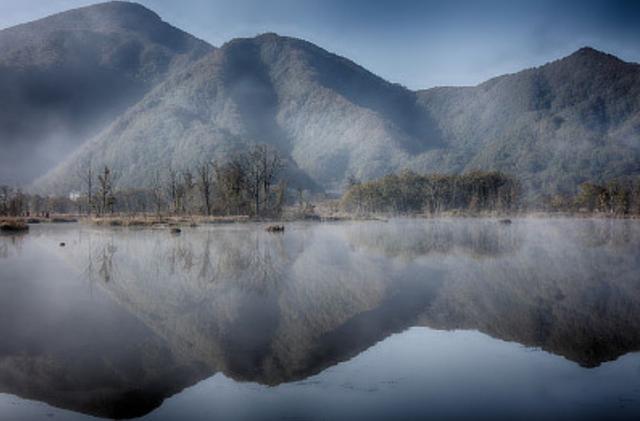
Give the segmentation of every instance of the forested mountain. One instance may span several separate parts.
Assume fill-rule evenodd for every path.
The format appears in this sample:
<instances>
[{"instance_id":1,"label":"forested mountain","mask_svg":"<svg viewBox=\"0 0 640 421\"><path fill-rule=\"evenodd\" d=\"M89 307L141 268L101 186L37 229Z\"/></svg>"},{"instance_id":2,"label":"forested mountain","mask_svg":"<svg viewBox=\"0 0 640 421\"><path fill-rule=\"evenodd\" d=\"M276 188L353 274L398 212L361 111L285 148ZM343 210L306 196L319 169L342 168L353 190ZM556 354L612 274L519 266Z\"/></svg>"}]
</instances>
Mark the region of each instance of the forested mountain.
<instances>
[{"instance_id":1,"label":"forested mountain","mask_svg":"<svg viewBox=\"0 0 640 421\"><path fill-rule=\"evenodd\" d=\"M109 2L66 12L0 31L0 96L2 103L0 110L0 135L2 150L0 157L0 182L20 183L29 181L56 165L80 145L132 105L174 69L185 65L214 48L164 22L153 12L137 4L120 2Z\"/></svg>"},{"instance_id":2,"label":"forested mountain","mask_svg":"<svg viewBox=\"0 0 640 421\"><path fill-rule=\"evenodd\" d=\"M424 118L415 93L381 79L353 63L302 40L267 34L254 38L233 40L185 70L170 77L73 157L44 180L45 184L59 190L72 190L74 169L90 157L108 165L120 174L121 186L147 186L154 173L170 167L181 170L207 159L221 159L253 143L267 143L275 146L290 159L291 167L298 167L325 188L340 188L346 174L353 173L362 178L374 177L401 167L410 161L412 155L435 146L429 121Z\"/></svg>"},{"instance_id":3,"label":"forested mountain","mask_svg":"<svg viewBox=\"0 0 640 421\"><path fill-rule=\"evenodd\" d=\"M105 47L98 57L108 59L108 71L125 75L117 81L133 89L113 89L114 83L96 83L91 79L100 72L76 66L76 52L57 62L85 76L85 85L96 89L96 96L72 97L71 105L57 106L52 99L49 103L74 125L93 128L102 126L75 122L77 117L86 114L110 123L94 137L91 130L77 130L75 139L89 139L73 155L35 183L35 190L60 193L78 190L77 167L90 161L97 167L107 164L118 175L117 188L146 187L159 172L186 170L209 160L223 160L253 143L266 143L277 147L289 163L289 177L302 186L342 191L347 177L368 180L408 168L421 173L460 173L475 170L498 170L519 178L530 197L559 193L574 193L579 183L640 174L640 66L586 47L563 59L514 74L498 77L474 87L441 87L416 92L384 80L352 62L302 40L270 34L233 40L216 50L164 24L154 13L130 3L108 3L44 19L52 28L104 10L111 11L95 32L105 45L122 45L117 54ZM45 118L32 128L30 112L22 112L19 105L4 111L2 131L11 134L11 127L27 127L31 130L51 129ZM125 29L126 37L112 35L111 28L129 28L134 21L137 32ZM56 45L54 32L43 32L40 43ZM2 31L3 44L15 44L7 34L20 32L18 27ZM141 50L129 46L128 36L146 41ZM32 95L49 97L48 91L35 85ZM83 51L82 42L80 46L66 41L67 51ZM31 96L15 91L16 102L28 101ZM165 53L158 62L146 48ZM67 95L63 84L54 83L61 95ZM4 79L0 90L14 89ZM168 63L181 63L174 73ZM184 64L209 50L199 60Z\"/></svg>"},{"instance_id":4,"label":"forested mountain","mask_svg":"<svg viewBox=\"0 0 640 421\"><path fill-rule=\"evenodd\" d=\"M584 48L567 57L534 69L495 78L475 87L453 88L437 88L419 92L420 102L438 124L443 142L448 147L440 154L426 157L422 166L445 172L459 172L477 169L502 171L518 176L531 191L542 193L573 193L576 186L585 181L606 181L620 176L640 174L640 65L622 61L615 57L590 48Z\"/></svg>"}]
</instances>

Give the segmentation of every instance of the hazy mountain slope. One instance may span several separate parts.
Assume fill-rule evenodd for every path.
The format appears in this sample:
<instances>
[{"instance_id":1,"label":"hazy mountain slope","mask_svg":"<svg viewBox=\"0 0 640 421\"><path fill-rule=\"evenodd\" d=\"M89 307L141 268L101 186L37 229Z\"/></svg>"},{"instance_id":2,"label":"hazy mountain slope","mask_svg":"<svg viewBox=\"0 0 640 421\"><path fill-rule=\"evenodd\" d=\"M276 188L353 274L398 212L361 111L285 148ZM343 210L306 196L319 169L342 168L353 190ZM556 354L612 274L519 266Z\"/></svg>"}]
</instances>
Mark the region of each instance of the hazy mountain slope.
<instances>
[{"instance_id":1,"label":"hazy mountain slope","mask_svg":"<svg viewBox=\"0 0 640 421\"><path fill-rule=\"evenodd\" d=\"M165 23L153 12L137 4L121 2L110 2L73 10L0 31L0 97L4 103L0 111L0 135L2 139L2 153L0 157L0 182L23 182L31 180L62 160L80 144L134 103L175 68L179 68L210 51L213 47Z\"/></svg>"},{"instance_id":2,"label":"hazy mountain slope","mask_svg":"<svg viewBox=\"0 0 640 421\"><path fill-rule=\"evenodd\" d=\"M426 160L424 166L448 172L475 169L499 169L519 176L529 188L538 193L571 192L579 183L590 180L606 180L619 176L640 173L640 65L621 61L615 57L589 48L584 48L565 58L536 68L492 79L476 87L460 88L438 88L419 92L420 102L437 122L448 150L436 159Z\"/></svg>"},{"instance_id":3,"label":"hazy mountain slope","mask_svg":"<svg viewBox=\"0 0 640 421\"><path fill-rule=\"evenodd\" d=\"M301 40L267 34L254 38L231 41L185 70L169 78L46 179L46 185L63 191L73 187L74 168L90 156L115 168L120 175L120 186L146 185L155 171L171 167L181 169L211 158L222 158L250 143L265 142L275 145L301 169L326 188L340 188L346 174L351 173L363 178L377 177L400 167L414 154L437 145L431 122L423 117L415 93L381 79L349 61Z\"/></svg>"},{"instance_id":4,"label":"hazy mountain slope","mask_svg":"<svg viewBox=\"0 0 640 421\"><path fill-rule=\"evenodd\" d=\"M640 67L586 47L565 58L540 67L498 77L474 87L447 87L415 92L383 80L354 63L304 41L271 34L233 40L217 50L162 22L158 16L139 5L113 2L72 11L0 32L0 92L10 105L0 112L0 131L7 140L0 179L22 176L25 158L37 165L43 152L52 163L90 136L94 138L35 184L38 190L63 193L78 189L77 166L91 159L96 166L105 164L117 170L119 187L147 187L157 171L191 168L205 160L222 159L252 143L271 143L289 159L293 183L339 190L349 174L365 180L409 168L422 172L454 173L476 169L498 169L518 176L532 196L557 193L572 193L580 183L640 174ZM57 154L47 154L58 144L64 145Z\"/></svg>"},{"instance_id":5,"label":"hazy mountain slope","mask_svg":"<svg viewBox=\"0 0 640 421\"><path fill-rule=\"evenodd\" d=\"M325 188L339 189L349 173L365 180L409 167L417 171L454 173L476 169L498 169L519 176L532 194L571 192L581 183L640 173L640 66L587 48L544 66L493 79L476 87L436 88L415 93L381 79L345 59L300 40L267 34L255 38L234 40L169 79L38 185L59 192L75 189L75 168L89 157L113 167L121 174L120 186L147 185L152 174L169 166L181 169L210 158L220 159L252 142L264 142L276 145L296 166Z\"/></svg>"}]
</instances>

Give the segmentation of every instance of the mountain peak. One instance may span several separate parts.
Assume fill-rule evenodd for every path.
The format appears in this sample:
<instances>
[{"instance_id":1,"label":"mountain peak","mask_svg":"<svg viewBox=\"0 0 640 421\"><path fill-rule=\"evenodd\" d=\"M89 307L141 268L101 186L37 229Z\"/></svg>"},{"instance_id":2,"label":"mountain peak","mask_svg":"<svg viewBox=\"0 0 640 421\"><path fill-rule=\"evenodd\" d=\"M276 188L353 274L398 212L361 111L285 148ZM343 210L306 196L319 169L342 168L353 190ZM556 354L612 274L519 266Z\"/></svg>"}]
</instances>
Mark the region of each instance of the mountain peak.
<instances>
[{"instance_id":1,"label":"mountain peak","mask_svg":"<svg viewBox=\"0 0 640 421\"><path fill-rule=\"evenodd\" d=\"M163 22L158 14L138 3L121 1L110 1L64 11L33 21L7 28L0 31L5 36L24 36L26 32L32 33L36 30L44 35L62 30L88 30L98 32L109 32L121 30L135 30L141 27L149 27Z\"/></svg>"},{"instance_id":2,"label":"mountain peak","mask_svg":"<svg viewBox=\"0 0 640 421\"><path fill-rule=\"evenodd\" d=\"M623 61L617 57L613 55L596 49L588 46L586 46L577 50L573 53L565 58L565 60L577 60L582 61L601 62L605 61L610 62L623 63Z\"/></svg>"}]
</instances>

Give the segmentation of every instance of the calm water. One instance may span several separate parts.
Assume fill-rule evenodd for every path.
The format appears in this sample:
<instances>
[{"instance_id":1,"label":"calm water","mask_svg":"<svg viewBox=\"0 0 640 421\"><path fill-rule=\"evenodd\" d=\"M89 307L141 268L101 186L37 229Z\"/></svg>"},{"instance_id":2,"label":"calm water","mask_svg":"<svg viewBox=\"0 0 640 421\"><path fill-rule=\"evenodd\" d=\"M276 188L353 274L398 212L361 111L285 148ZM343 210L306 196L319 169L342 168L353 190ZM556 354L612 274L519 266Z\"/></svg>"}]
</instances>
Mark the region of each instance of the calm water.
<instances>
[{"instance_id":1,"label":"calm water","mask_svg":"<svg viewBox=\"0 0 640 421\"><path fill-rule=\"evenodd\" d=\"M505 226L493 220L459 219L288 225L285 234L266 233L261 225L207 226L184 230L180 236L161 230L108 229L76 225L33 226L26 236L0 236L0 419L15 420L143 417L150 420L193 419L384 419L461 418L638 419L640 415L640 256L640 221L520 220Z\"/></svg>"}]
</instances>

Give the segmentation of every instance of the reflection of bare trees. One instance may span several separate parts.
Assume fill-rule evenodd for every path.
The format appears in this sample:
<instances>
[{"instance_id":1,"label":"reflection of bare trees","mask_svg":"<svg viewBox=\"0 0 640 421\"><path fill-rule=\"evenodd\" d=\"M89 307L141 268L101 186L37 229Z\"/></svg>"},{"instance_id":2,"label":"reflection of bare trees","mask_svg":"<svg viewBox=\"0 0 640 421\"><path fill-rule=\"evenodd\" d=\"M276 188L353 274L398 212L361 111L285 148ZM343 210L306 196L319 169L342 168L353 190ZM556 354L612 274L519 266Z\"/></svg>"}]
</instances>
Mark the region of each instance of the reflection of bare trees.
<instances>
[{"instance_id":1,"label":"reflection of bare trees","mask_svg":"<svg viewBox=\"0 0 640 421\"><path fill-rule=\"evenodd\" d=\"M283 243L282 236L275 236L259 231L254 232L228 233L218 237L212 245L212 234L208 232L204 243L198 279L207 279L213 282L232 282L235 287L247 290L266 292L267 289L276 287L283 271L283 266L289 261Z\"/></svg>"},{"instance_id":2,"label":"reflection of bare trees","mask_svg":"<svg viewBox=\"0 0 640 421\"><path fill-rule=\"evenodd\" d=\"M102 279L105 283L111 281L112 277L113 269L113 257L117 249L113 244L108 244L103 248L99 257L99 273Z\"/></svg>"},{"instance_id":3,"label":"reflection of bare trees","mask_svg":"<svg viewBox=\"0 0 640 421\"><path fill-rule=\"evenodd\" d=\"M634 233L634 229L637 225L637 221L629 220L601 219L603 220L583 220L576 222L580 225L580 229L575 230L570 233L575 239L585 246L590 247L595 247L609 245L616 247L628 247L634 243L636 247L640 247L640 239Z\"/></svg>"},{"instance_id":4,"label":"reflection of bare trees","mask_svg":"<svg viewBox=\"0 0 640 421\"><path fill-rule=\"evenodd\" d=\"M127 235L106 236L102 233L88 234L78 240L84 244L84 277L90 281L95 278L107 283L116 279L116 268L126 273L133 269L132 280L143 276L146 283L151 273L155 277L174 279L177 283L194 286L205 289L220 285L229 285L242 290L266 293L270 288L277 288L279 281L284 275L286 267L292 260L288 255L282 235L274 235L258 230L204 230L187 235L158 239L156 233L140 233L141 238L131 238ZM300 253L304 250L299 248L291 252ZM143 266L147 269L141 272L139 266ZM116 253L121 248L126 251Z\"/></svg>"},{"instance_id":5,"label":"reflection of bare trees","mask_svg":"<svg viewBox=\"0 0 640 421\"><path fill-rule=\"evenodd\" d=\"M0 258L8 258L9 254L9 247L7 243L3 242L1 243L0 244Z\"/></svg>"},{"instance_id":6,"label":"reflection of bare trees","mask_svg":"<svg viewBox=\"0 0 640 421\"><path fill-rule=\"evenodd\" d=\"M83 237L79 237L79 242L86 251L83 267L83 276L86 278L92 287L96 278L105 283L111 282L114 278L115 270L114 257L117 251L117 248L112 237L103 242L101 237L95 237L90 234Z\"/></svg>"},{"instance_id":7,"label":"reflection of bare trees","mask_svg":"<svg viewBox=\"0 0 640 421\"><path fill-rule=\"evenodd\" d=\"M199 269L198 279L206 281L213 282L214 280L214 269L211 262L211 232L207 232L202 254L200 265L200 271ZM211 278L209 277L211 274Z\"/></svg>"},{"instance_id":8,"label":"reflection of bare trees","mask_svg":"<svg viewBox=\"0 0 640 421\"><path fill-rule=\"evenodd\" d=\"M401 257L407 260L412 260L419 257L437 253L441 254L460 253L475 257L495 257L516 252L523 243L523 233L517 224L506 226L501 225L493 221L478 221L474 223L466 222L462 223L439 220L430 220L420 223L413 221L408 221L391 224L359 225L352 227L349 231L349 239L354 247L374 251L378 251L390 257Z\"/></svg>"},{"instance_id":9,"label":"reflection of bare trees","mask_svg":"<svg viewBox=\"0 0 640 421\"><path fill-rule=\"evenodd\" d=\"M21 233L16 234L0 234L0 258L9 258L11 250L15 251L17 255L21 252L25 235Z\"/></svg>"}]
</instances>

